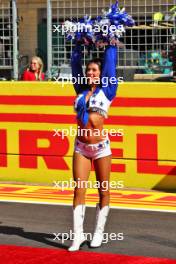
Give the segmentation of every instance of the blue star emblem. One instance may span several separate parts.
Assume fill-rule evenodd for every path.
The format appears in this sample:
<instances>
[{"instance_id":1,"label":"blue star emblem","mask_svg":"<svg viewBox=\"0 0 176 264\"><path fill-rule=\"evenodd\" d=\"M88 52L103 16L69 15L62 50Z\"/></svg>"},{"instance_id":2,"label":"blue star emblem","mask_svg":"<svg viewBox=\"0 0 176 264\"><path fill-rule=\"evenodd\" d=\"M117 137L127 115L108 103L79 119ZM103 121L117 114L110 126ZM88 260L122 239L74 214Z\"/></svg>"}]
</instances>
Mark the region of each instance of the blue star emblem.
<instances>
[{"instance_id":1,"label":"blue star emblem","mask_svg":"<svg viewBox=\"0 0 176 264\"><path fill-rule=\"evenodd\" d=\"M101 143L97 146L100 148L102 148L103 145Z\"/></svg>"},{"instance_id":2,"label":"blue star emblem","mask_svg":"<svg viewBox=\"0 0 176 264\"><path fill-rule=\"evenodd\" d=\"M92 104L96 104L96 100L92 100Z\"/></svg>"},{"instance_id":3,"label":"blue star emblem","mask_svg":"<svg viewBox=\"0 0 176 264\"><path fill-rule=\"evenodd\" d=\"M100 105L101 106L105 105L104 104L101 100Z\"/></svg>"}]
</instances>

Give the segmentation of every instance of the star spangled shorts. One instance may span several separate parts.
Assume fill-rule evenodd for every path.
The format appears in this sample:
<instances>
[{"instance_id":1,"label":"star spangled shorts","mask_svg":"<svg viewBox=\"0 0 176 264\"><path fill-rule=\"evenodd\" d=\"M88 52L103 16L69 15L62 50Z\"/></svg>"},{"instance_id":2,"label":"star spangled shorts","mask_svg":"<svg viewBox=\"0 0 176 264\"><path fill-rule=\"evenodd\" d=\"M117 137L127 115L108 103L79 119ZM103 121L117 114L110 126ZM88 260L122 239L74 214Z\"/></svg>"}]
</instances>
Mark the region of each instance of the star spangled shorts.
<instances>
[{"instance_id":1,"label":"star spangled shorts","mask_svg":"<svg viewBox=\"0 0 176 264\"><path fill-rule=\"evenodd\" d=\"M79 153L88 158L91 158L92 160L96 160L96 159L108 156L112 154L110 146L110 140L107 138L104 140L98 143L94 144L90 144L84 143L80 141L76 138L75 140L75 144L74 151L77 153Z\"/></svg>"}]
</instances>

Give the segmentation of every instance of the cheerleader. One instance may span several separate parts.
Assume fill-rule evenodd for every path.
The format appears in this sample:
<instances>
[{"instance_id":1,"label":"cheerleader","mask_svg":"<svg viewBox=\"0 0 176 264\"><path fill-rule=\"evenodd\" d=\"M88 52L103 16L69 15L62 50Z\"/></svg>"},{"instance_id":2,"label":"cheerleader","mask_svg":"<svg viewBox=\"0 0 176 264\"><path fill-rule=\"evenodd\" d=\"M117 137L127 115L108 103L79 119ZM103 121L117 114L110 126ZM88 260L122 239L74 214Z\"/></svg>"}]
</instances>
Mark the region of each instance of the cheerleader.
<instances>
[{"instance_id":1,"label":"cheerleader","mask_svg":"<svg viewBox=\"0 0 176 264\"><path fill-rule=\"evenodd\" d=\"M95 229L92 241L91 242L91 247L98 247L101 245L103 238L103 233L109 210L109 188L104 189L104 181L109 182L111 167L111 155L110 142L108 136L105 137L102 132L105 119L107 115L109 107L116 95L117 88L118 86L116 76L117 54L117 46L113 45L108 45L105 51L103 63L98 59L94 59L88 62L86 69L87 84L75 83L74 87L77 95L74 105L75 110L77 113L77 119L79 130L83 129L84 133L79 133L75 140L73 159L73 177L75 182L87 181L91 170L92 162L94 163L95 172L97 181L99 181L99 204L97 204ZM85 199L86 187L83 186L79 187L77 185L74 191L73 210L73 228L75 237L69 251L73 251L78 250L80 246L85 240L85 236L83 232L83 224L85 212ZM75 78L83 77L83 73L81 65L81 45L76 45L72 55L71 66L72 64L72 73ZM108 78L108 83L104 84L101 84L101 80L104 76ZM98 135L94 135L94 130L99 131ZM87 129L90 133L85 133Z\"/></svg>"},{"instance_id":2,"label":"cheerleader","mask_svg":"<svg viewBox=\"0 0 176 264\"><path fill-rule=\"evenodd\" d=\"M71 246L68 250L73 251L79 250L81 244L85 242L86 238L83 229L83 225L85 213L85 202L86 186L78 185L82 182L87 183L93 162L94 164L96 179L99 183L98 189L99 195L99 202L96 208L96 218L93 238L90 244L91 247L97 247L101 246L103 239L103 234L109 211L109 203L110 199L109 190L109 186L111 166L111 154L110 141L107 134L103 134L105 118L108 118L108 110L112 102L116 95L118 84L116 71L117 61L117 52L118 48L121 44L118 39L124 31L123 28L124 25L131 26L134 24L134 20L127 14L125 10L118 7L118 0L111 8L108 12L104 12L103 17L98 17L94 20L86 16L79 21L85 25L97 26L97 22L100 26L105 25L115 25L116 31L110 32L106 35L101 33L89 32L78 32L74 33L68 30L67 35L68 40L74 39L76 45L73 51L71 60L72 74L75 80L80 80L74 83L74 88L77 96L74 104L74 108L77 114L77 122L79 130L75 139L73 158L73 176L74 180L77 184L74 191L73 210L73 223L74 239ZM84 78L81 62L82 52L82 48L81 44L88 45L90 50L92 43L101 46L106 46L102 61L99 59L93 59L87 63ZM66 21L66 26L71 26L72 22ZM104 182L108 183L105 188ZM108 81L104 82L105 78Z\"/></svg>"}]
</instances>

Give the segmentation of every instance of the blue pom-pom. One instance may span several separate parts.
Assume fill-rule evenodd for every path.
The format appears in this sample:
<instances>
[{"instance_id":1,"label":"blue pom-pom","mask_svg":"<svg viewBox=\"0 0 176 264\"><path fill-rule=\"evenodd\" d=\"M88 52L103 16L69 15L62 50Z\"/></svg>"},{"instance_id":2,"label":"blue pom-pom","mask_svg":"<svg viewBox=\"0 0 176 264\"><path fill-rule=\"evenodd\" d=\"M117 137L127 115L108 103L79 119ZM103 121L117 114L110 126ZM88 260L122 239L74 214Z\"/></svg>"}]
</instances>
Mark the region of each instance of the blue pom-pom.
<instances>
[{"instance_id":1,"label":"blue pom-pom","mask_svg":"<svg viewBox=\"0 0 176 264\"><path fill-rule=\"evenodd\" d=\"M133 19L125 10L125 8L119 9L119 5L117 0L116 3L111 5L111 7L108 12L104 11L102 16L97 16L96 19L93 19L89 16L85 16L77 21L67 21L64 23L67 27L68 29L66 33L67 39L68 40L73 40L76 42L74 43L80 42L84 43L86 45L92 45L92 43L96 43L99 41L106 43L108 42L108 43L113 39L118 39L122 36L125 31L125 26L130 27L134 26L135 23ZM110 30L111 26L115 26L115 27L114 31ZM76 30L72 31L73 27ZM106 31L103 29L106 27ZM101 30L97 31L97 28Z\"/></svg>"}]
</instances>

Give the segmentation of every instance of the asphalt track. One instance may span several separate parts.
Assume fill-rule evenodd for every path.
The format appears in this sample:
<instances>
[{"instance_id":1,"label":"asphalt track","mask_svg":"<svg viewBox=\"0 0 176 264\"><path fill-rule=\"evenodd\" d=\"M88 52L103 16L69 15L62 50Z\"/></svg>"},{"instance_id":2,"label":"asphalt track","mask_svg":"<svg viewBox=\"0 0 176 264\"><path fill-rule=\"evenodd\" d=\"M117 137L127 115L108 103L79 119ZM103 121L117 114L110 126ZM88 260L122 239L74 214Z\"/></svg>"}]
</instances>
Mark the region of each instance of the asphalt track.
<instances>
[{"instance_id":1,"label":"asphalt track","mask_svg":"<svg viewBox=\"0 0 176 264\"><path fill-rule=\"evenodd\" d=\"M140 211L124 209L111 209L110 212L106 228L106 233L123 233L124 239L120 241L118 240L111 240L100 248L94 249L90 249L88 243L83 246L81 250L97 252L108 252L134 256L150 256L155 257L176 259L176 213L160 212ZM56 239L53 233L69 233L72 228L72 206L37 204L31 204L11 202L0 202L0 244L39 247L56 248L66 248L71 244L70 240L65 241L63 245L61 240ZM95 208L86 207L85 232L92 232L95 218Z\"/></svg>"}]
</instances>

